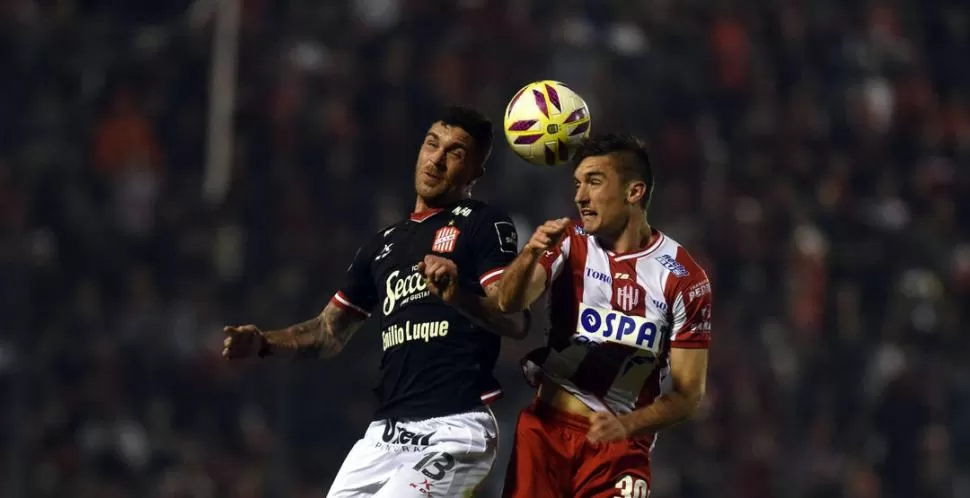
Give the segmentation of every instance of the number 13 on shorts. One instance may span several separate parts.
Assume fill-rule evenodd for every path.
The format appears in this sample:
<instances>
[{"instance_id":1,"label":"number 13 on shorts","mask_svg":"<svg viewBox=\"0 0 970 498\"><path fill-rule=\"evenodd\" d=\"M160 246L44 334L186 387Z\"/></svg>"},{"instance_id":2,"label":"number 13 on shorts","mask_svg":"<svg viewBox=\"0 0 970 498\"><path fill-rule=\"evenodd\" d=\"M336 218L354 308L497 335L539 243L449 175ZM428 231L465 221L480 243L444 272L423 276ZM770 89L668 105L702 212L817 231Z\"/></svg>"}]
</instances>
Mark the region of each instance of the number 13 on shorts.
<instances>
[{"instance_id":1,"label":"number 13 on shorts","mask_svg":"<svg viewBox=\"0 0 970 498\"><path fill-rule=\"evenodd\" d=\"M629 475L626 475L616 482L615 487L620 491L616 498L648 498L649 494L649 488L647 482L643 479L639 478L635 478Z\"/></svg>"},{"instance_id":2,"label":"number 13 on shorts","mask_svg":"<svg viewBox=\"0 0 970 498\"><path fill-rule=\"evenodd\" d=\"M442 479L448 471L452 469L455 465L455 459L451 454L444 452L431 452L417 463L413 468L413 470L419 471L424 475L433 480L437 481Z\"/></svg>"}]
</instances>

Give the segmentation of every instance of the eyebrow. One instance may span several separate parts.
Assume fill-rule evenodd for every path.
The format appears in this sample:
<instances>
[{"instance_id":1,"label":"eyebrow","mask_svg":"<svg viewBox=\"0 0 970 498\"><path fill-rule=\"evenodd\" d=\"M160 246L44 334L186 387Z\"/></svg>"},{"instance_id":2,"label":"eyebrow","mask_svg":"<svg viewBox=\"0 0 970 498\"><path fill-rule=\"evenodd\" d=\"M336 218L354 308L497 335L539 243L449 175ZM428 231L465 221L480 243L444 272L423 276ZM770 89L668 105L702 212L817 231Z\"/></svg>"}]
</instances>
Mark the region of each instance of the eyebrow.
<instances>
[{"instance_id":1,"label":"eyebrow","mask_svg":"<svg viewBox=\"0 0 970 498\"><path fill-rule=\"evenodd\" d=\"M461 141L454 141L445 148L449 150L460 149L465 150L466 152L470 150L469 145ZM430 138L435 140L439 140L441 139L439 135L430 131L426 134L426 138Z\"/></svg>"},{"instance_id":2,"label":"eyebrow","mask_svg":"<svg viewBox=\"0 0 970 498\"><path fill-rule=\"evenodd\" d=\"M595 177L605 177L605 174L601 172L595 171L593 172L585 173L582 178L585 179L589 179ZM579 178L575 178L576 181L579 181Z\"/></svg>"}]
</instances>

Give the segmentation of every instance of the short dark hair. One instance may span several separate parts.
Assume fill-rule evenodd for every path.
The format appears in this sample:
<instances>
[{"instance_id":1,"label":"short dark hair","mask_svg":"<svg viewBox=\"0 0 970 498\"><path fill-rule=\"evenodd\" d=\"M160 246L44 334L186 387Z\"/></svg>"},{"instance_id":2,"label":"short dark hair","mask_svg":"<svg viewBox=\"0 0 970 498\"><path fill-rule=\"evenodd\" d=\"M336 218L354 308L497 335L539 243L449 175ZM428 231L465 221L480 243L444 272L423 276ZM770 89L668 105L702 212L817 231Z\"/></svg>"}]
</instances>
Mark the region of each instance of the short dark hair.
<instances>
[{"instance_id":1,"label":"short dark hair","mask_svg":"<svg viewBox=\"0 0 970 498\"><path fill-rule=\"evenodd\" d=\"M641 201L641 205L646 211L652 198L655 183L652 166L646 145L639 139L629 134L606 133L591 136L581 144L574 157L574 168L578 166L585 158L615 154L621 156L617 163L617 168L621 178L626 182L637 180L644 181L647 185L647 193Z\"/></svg>"},{"instance_id":2,"label":"short dark hair","mask_svg":"<svg viewBox=\"0 0 970 498\"><path fill-rule=\"evenodd\" d=\"M481 154L482 164L486 161L491 152L493 139L493 128L492 123L484 114L473 108L459 105L454 105L446 108L437 121L449 126L456 126L461 128L475 140L475 146Z\"/></svg>"}]
</instances>

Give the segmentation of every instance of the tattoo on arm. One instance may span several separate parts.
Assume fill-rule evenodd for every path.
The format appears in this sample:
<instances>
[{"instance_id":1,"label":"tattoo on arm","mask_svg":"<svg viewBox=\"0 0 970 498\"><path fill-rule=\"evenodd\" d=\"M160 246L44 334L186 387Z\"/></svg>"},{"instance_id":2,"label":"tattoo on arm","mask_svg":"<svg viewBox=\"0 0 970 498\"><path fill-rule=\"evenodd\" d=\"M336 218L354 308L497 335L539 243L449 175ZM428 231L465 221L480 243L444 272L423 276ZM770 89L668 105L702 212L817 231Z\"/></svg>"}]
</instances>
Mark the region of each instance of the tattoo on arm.
<instances>
[{"instance_id":1,"label":"tattoo on arm","mask_svg":"<svg viewBox=\"0 0 970 498\"><path fill-rule=\"evenodd\" d=\"M273 348L272 354L283 356L310 356L328 358L332 357L339 353L364 321L363 317L329 303L318 316L306 321L280 330L267 332L263 335Z\"/></svg>"}]
</instances>

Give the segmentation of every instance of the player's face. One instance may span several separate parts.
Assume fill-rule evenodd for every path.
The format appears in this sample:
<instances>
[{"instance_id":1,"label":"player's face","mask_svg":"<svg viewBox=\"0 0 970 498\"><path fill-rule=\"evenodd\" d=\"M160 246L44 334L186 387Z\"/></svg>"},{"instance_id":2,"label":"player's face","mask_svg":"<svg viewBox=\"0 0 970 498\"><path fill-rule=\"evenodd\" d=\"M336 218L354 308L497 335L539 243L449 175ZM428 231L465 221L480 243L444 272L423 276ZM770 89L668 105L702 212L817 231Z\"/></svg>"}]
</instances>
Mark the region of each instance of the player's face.
<instances>
[{"instance_id":1,"label":"player's face","mask_svg":"<svg viewBox=\"0 0 970 498\"><path fill-rule=\"evenodd\" d=\"M462 197L471 183L478 175L477 157L474 153L474 139L460 127L446 125L438 122L431 126L426 135L418 156L415 177L415 188L418 195L428 201L451 201Z\"/></svg>"},{"instance_id":2,"label":"player's face","mask_svg":"<svg viewBox=\"0 0 970 498\"><path fill-rule=\"evenodd\" d=\"M609 234L621 232L627 223L631 211L629 199L628 183L622 180L614 163L617 159L611 155L586 157L574 171L576 189L575 200L585 231L591 234Z\"/></svg>"}]
</instances>

